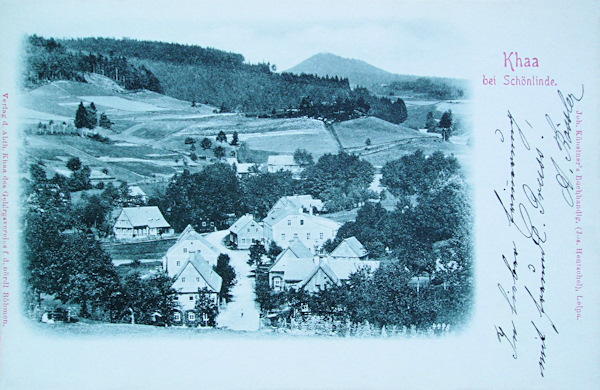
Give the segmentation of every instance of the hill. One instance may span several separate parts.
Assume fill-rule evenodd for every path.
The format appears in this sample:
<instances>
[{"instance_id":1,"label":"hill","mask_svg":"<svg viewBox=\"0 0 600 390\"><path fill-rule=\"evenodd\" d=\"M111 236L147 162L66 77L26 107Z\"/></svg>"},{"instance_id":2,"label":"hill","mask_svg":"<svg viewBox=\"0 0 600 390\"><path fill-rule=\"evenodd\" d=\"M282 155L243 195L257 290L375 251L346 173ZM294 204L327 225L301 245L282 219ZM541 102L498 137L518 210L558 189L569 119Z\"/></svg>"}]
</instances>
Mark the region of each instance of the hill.
<instances>
[{"instance_id":1,"label":"hill","mask_svg":"<svg viewBox=\"0 0 600 390\"><path fill-rule=\"evenodd\" d=\"M314 74L322 77L327 76L332 77L336 76L348 79L351 85L359 85L368 87L374 84L386 83L402 77L386 71L369 64L361 60L345 58L329 53L320 53L312 56L286 71L287 72L298 74ZM407 80L417 77L403 76Z\"/></svg>"},{"instance_id":2,"label":"hill","mask_svg":"<svg viewBox=\"0 0 600 390\"><path fill-rule=\"evenodd\" d=\"M286 71L297 74L311 74L322 76L347 78L352 86L362 86L367 88L376 95L406 97L415 97L438 99L450 99L461 98L466 95L467 85L466 80L432 77L425 77L395 74L376 67L361 60L345 58L329 53L319 53L303 61Z\"/></svg>"}]
</instances>

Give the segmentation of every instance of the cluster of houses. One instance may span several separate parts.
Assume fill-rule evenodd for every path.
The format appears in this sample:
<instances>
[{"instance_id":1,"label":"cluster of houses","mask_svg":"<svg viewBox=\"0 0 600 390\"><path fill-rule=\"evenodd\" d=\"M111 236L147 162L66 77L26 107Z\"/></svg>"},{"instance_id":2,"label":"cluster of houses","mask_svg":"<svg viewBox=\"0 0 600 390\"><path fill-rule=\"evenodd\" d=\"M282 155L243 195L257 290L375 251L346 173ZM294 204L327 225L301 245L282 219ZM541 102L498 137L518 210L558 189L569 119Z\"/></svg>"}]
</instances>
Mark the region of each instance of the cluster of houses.
<instances>
[{"instance_id":1,"label":"cluster of houses","mask_svg":"<svg viewBox=\"0 0 600 390\"><path fill-rule=\"evenodd\" d=\"M276 291L282 291L287 288L300 289L315 292L330 285L338 285L347 280L351 274L365 267L373 270L379 266L379 261L368 260L368 254L363 245L354 237L345 239L329 254L322 253L321 249L327 240L333 240L340 227L339 223L317 215L323 208L323 202L308 195L283 197L273 206L261 223L248 214L243 216L230 227L230 243L239 249L247 249L254 243L262 243L266 248L273 242L283 249L268 271L270 287Z\"/></svg>"},{"instance_id":2,"label":"cluster of houses","mask_svg":"<svg viewBox=\"0 0 600 390\"><path fill-rule=\"evenodd\" d=\"M268 270L269 283L274 292L286 289L303 289L312 293L347 281L351 274L363 268L376 269L380 261L369 260L364 246L354 237L344 239L329 255L321 250L325 241L334 239L340 227L338 223L318 215L323 208L322 202L307 195L282 197L271 209L262 222L257 221L249 214L243 216L229 228L229 242L239 250L247 249L254 243L261 243L267 247L273 242L283 249ZM215 305L219 306L222 279L213 269L220 251L189 225L179 236L163 257L162 262L164 272L174 280L172 287L178 292L176 299L179 308L174 315L175 323L196 324L206 322L207 318L198 318L194 309L200 297L200 291L205 291ZM114 232L117 239L156 238L175 234L157 206L140 206L123 208L114 226Z\"/></svg>"}]
</instances>

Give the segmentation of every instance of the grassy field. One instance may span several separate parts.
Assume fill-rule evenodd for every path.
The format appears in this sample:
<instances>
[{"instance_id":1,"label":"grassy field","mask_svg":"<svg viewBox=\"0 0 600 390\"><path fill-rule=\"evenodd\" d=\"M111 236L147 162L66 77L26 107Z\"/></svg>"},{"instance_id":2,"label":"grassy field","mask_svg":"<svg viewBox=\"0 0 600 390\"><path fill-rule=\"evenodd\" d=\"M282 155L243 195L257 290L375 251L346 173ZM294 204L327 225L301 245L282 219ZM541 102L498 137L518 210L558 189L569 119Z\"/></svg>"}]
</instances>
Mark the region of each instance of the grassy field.
<instances>
[{"instance_id":1,"label":"grassy field","mask_svg":"<svg viewBox=\"0 0 600 390\"><path fill-rule=\"evenodd\" d=\"M372 145L383 144L404 139L423 136L418 132L401 125L396 125L374 117L365 117L335 124L334 128L344 148L349 148L362 147L366 145L366 138L370 139Z\"/></svg>"},{"instance_id":2,"label":"grassy field","mask_svg":"<svg viewBox=\"0 0 600 390\"><path fill-rule=\"evenodd\" d=\"M175 242L176 238L168 238L170 239L165 239L146 242L128 243L121 243L117 244L113 243L105 243L102 245L104 250L111 255L113 260L127 260L160 259Z\"/></svg>"}]
</instances>

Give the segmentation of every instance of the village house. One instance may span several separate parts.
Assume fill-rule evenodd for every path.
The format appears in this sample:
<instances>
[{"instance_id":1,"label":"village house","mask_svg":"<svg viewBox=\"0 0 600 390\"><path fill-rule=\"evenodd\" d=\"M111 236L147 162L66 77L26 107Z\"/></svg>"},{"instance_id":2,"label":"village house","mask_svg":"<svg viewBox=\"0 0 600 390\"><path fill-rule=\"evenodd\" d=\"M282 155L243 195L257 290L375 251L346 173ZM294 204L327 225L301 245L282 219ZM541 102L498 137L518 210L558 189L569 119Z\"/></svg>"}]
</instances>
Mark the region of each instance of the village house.
<instances>
[{"instance_id":1,"label":"village house","mask_svg":"<svg viewBox=\"0 0 600 390\"><path fill-rule=\"evenodd\" d=\"M313 255L309 249L299 240L294 240L277 258L269 270L269 285L275 291L282 291L289 288L315 292L333 285L339 285L347 281L352 273L356 272L363 268L374 270L379 266L379 261L361 260L357 258L334 258L330 255Z\"/></svg>"},{"instance_id":2,"label":"village house","mask_svg":"<svg viewBox=\"0 0 600 390\"><path fill-rule=\"evenodd\" d=\"M183 264L187 261L191 254L199 253L206 260L212 264L216 264L219 253L218 249L211 244L201 235L195 231L191 225L188 225L180 235L176 241L167 251L163 258L163 269L171 277L175 275Z\"/></svg>"},{"instance_id":3,"label":"village house","mask_svg":"<svg viewBox=\"0 0 600 390\"><path fill-rule=\"evenodd\" d=\"M245 178L257 174L257 171L253 171L252 167L256 165L252 163L242 163L238 162L237 158L232 157L230 158L226 158L227 164L232 165L236 171L236 175L240 178Z\"/></svg>"},{"instance_id":4,"label":"village house","mask_svg":"<svg viewBox=\"0 0 600 390\"><path fill-rule=\"evenodd\" d=\"M177 293L175 300L178 305L178 309L174 314L174 321L177 323L194 324L201 323L202 319L196 317L195 307L197 302L200 298L200 291L206 291L209 297L217 306L219 303L219 295L222 283L222 279L213 269L207 260L203 258L200 252L196 252L188 255L188 259L178 268L169 272L169 276L174 276L174 282L172 287Z\"/></svg>"},{"instance_id":5,"label":"village house","mask_svg":"<svg viewBox=\"0 0 600 390\"><path fill-rule=\"evenodd\" d=\"M288 171L292 173L297 178L303 170L301 166L295 162L292 155L269 155L267 163L267 170L269 173L273 173L281 171Z\"/></svg>"},{"instance_id":6,"label":"village house","mask_svg":"<svg viewBox=\"0 0 600 390\"><path fill-rule=\"evenodd\" d=\"M354 237L350 237L343 240L329 255L334 259L366 260L368 256L368 252L360 242Z\"/></svg>"},{"instance_id":7,"label":"village house","mask_svg":"<svg viewBox=\"0 0 600 390\"><path fill-rule=\"evenodd\" d=\"M147 204L148 198L146 194L140 187L136 185L133 185L129 187L129 197L133 199L139 199L143 204Z\"/></svg>"},{"instance_id":8,"label":"village house","mask_svg":"<svg viewBox=\"0 0 600 390\"><path fill-rule=\"evenodd\" d=\"M231 244L235 246L238 250L247 249L255 242L264 242L264 233L262 224L254 220L253 214L246 214L236 221L230 228L229 239Z\"/></svg>"},{"instance_id":9,"label":"village house","mask_svg":"<svg viewBox=\"0 0 600 390\"><path fill-rule=\"evenodd\" d=\"M265 243L267 246L272 242L283 248L288 248L290 240L298 239L315 254L328 239L333 240L335 237L340 226L338 223L322 217L313 214L312 209L307 213L301 208L288 208L273 209L263 221Z\"/></svg>"},{"instance_id":10,"label":"village house","mask_svg":"<svg viewBox=\"0 0 600 390\"><path fill-rule=\"evenodd\" d=\"M122 209L116 220L113 230L116 239L123 240L134 239L138 240L141 239L158 238L173 235L174 231L170 224L164 218L158 207L154 206L149 206L143 207L139 206L137 207L126 207Z\"/></svg>"}]
</instances>

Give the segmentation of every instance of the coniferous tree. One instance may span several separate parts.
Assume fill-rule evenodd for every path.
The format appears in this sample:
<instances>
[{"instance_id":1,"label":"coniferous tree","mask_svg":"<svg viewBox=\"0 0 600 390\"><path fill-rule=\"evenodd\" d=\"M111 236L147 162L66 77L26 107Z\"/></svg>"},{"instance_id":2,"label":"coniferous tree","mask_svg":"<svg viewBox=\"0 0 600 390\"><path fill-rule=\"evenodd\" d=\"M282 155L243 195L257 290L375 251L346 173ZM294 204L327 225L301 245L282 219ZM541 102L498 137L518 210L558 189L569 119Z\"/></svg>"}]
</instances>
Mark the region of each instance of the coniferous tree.
<instances>
[{"instance_id":1,"label":"coniferous tree","mask_svg":"<svg viewBox=\"0 0 600 390\"><path fill-rule=\"evenodd\" d=\"M74 124L77 129L80 129L84 127L88 127L88 114L87 110L83 104L83 102L81 101L76 112L76 114Z\"/></svg>"}]
</instances>

